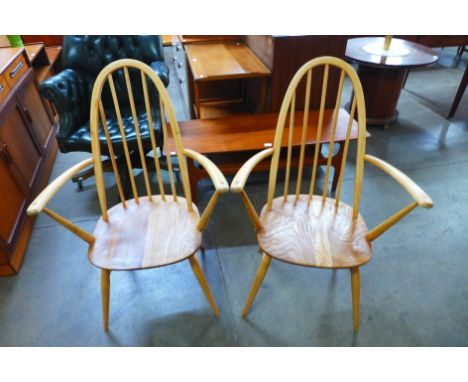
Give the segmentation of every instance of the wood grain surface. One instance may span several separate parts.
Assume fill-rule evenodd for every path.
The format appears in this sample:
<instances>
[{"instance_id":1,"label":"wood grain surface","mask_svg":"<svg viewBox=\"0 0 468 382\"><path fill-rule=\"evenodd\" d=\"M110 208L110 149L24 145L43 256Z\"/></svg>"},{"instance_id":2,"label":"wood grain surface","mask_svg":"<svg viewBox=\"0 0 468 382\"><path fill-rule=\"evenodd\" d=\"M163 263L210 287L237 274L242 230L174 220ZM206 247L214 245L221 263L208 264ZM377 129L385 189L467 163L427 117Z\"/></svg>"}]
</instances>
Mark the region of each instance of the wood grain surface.
<instances>
[{"instance_id":1,"label":"wood grain surface","mask_svg":"<svg viewBox=\"0 0 468 382\"><path fill-rule=\"evenodd\" d=\"M396 47L400 49L407 49L410 53L400 56L390 56L386 57L381 55L368 53L364 48L367 45L375 43L380 44L383 48L384 42L384 37L361 37L348 40L345 55L347 58L362 64L378 66L407 67L425 66L436 62L438 57L435 51L420 44L396 38L392 39L391 47Z\"/></svg>"},{"instance_id":2,"label":"wood grain surface","mask_svg":"<svg viewBox=\"0 0 468 382\"><path fill-rule=\"evenodd\" d=\"M270 113L272 114L241 115L213 119L184 121L179 123L184 147L205 154L261 150L269 147L273 144L278 120L278 113ZM307 124L307 133L305 139L305 145L314 144L316 140L318 118L319 110L312 110L309 114ZM339 109L337 126L334 138L335 142L345 141L349 118L349 113L343 109ZM320 138L321 143L330 142L332 130L333 114L333 109L324 109L322 134ZM295 114L294 125L295 126L292 143L294 147L300 146L302 137L303 112L298 110ZM349 139L353 140L358 138L358 129L357 122L353 121ZM281 143L282 147L287 147L289 126L286 126ZM170 136L166 141L172 151L175 147Z\"/></svg>"},{"instance_id":3,"label":"wood grain surface","mask_svg":"<svg viewBox=\"0 0 468 382\"><path fill-rule=\"evenodd\" d=\"M133 199L127 201L125 208L120 204L108 210L108 223L100 217L94 232L95 240L94 244L90 246L88 254L90 262L98 268L116 270L129 270L142 269L162 266L178 262L187 258L194 254L201 247L201 232L197 230L199 215L195 204L192 212L188 212L185 198L179 197L176 202L171 198L167 198L164 202L161 197L153 195L153 199L150 203L147 197L140 197L138 205Z\"/></svg>"},{"instance_id":4,"label":"wood grain surface","mask_svg":"<svg viewBox=\"0 0 468 382\"><path fill-rule=\"evenodd\" d=\"M335 205L335 199L327 198L322 204L322 197L315 195L308 207L308 195L300 195L297 203L294 203L294 196L290 195L285 203L282 197L274 198L271 211L264 207L260 216L261 229L258 233L258 239L261 249L268 255L276 259L290 263L306 266L325 268L346 268L360 266L368 262L372 256L371 246L365 238L367 231L366 224L360 215L353 220L353 207L340 202L336 210Z\"/></svg>"},{"instance_id":5,"label":"wood grain surface","mask_svg":"<svg viewBox=\"0 0 468 382\"><path fill-rule=\"evenodd\" d=\"M264 76L269 76L270 72L268 69L245 44L237 43L218 43L214 44L199 44L185 46L188 61L195 81L214 80L255 77Z\"/></svg>"}]
</instances>

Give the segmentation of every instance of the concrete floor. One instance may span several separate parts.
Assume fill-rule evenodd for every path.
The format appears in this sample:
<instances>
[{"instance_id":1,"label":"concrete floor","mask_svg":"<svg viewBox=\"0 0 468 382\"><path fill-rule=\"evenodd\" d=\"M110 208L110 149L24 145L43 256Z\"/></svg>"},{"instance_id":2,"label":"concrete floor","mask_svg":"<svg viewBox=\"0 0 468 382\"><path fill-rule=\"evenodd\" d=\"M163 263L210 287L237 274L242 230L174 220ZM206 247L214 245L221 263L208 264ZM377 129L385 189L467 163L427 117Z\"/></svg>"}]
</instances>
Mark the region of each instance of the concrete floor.
<instances>
[{"instance_id":1,"label":"concrete floor","mask_svg":"<svg viewBox=\"0 0 468 382\"><path fill-rule=\"evenodd\" d=\"M446 117L468 59L467 53L460 62L454 59L455 49L443 49L439 63L431 68L411 71L399 103L400 118L387 131L377 127L368 127L372 136L367 142L367 152L383 158L404 171L431 195L435 204L432 210L418 209L374 242L374 259L361 269L361 326L358 334L353 334L349 272L308 269L273 261L247 320L240 319L241 310L260 259L255 235L238 195L223 195L204 235L206 256L199 258L221 311L221 318L215 318L196 281L187 262L160 269L132 272L114 272L111 277L110 331L106 334L102 329L100 291L100 272L86 261L86 244L42 214L36 222L21 271L16 277L0 278L0 346L94 346L109 345L138 346L468 346L468 216L468 91L454 119L449 122ZM399 186L381 172L366 165L364 190L362 195L361 212L370 228L403 206L410 200ZM68 183L49 206L91 232L100 213L93 181L86 181L83 192L78 192L75 185ZM266 175L253 175L247 190L259 209L266 200ZM58 155L52 178L89 154L74 153ZM188 118L176 82L172 77L171 95L180 119ZM209 181L202 181L199 207L204 208L212 192ZM351 166L347 166L344 200L350 200L353 179Z\"/></svg>"}]
</instances>

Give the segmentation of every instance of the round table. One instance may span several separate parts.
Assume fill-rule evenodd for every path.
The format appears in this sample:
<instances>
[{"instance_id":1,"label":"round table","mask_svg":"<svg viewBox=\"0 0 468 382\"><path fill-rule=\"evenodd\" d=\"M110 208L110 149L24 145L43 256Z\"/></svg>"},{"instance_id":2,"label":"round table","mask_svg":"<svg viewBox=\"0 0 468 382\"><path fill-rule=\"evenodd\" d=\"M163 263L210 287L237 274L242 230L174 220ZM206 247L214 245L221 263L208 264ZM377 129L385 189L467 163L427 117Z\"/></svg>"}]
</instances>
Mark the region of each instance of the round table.
<instances>
[{"instance_id":1,"label":"round table","mask_svg":"<svg viewBox=\"0 0 468 382\"><path fill-rule=\"evenodd\" d=\"M366 108L367 123L371 125L386 125L394 121L398 117L397 105L398 99L409 69L415 67L426 66L435 63L438 59L436 52L422 45L393 37L389 51L383 51L384 37L364 37L348 39L345 55L347 59L356 62L358 66L357 72L363 88Z\"/></svg>"}]
</instances>

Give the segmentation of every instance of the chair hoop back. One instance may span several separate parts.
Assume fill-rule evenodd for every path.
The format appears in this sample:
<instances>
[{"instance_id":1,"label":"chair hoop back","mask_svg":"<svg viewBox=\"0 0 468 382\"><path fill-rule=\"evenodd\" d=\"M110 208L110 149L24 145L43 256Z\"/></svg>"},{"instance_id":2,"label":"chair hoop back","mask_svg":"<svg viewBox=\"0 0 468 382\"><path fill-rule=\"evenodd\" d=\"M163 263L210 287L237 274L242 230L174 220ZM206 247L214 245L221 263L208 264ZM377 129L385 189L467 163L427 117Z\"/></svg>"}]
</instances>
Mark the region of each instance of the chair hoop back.
<instances>
[{"instance_id":1,"label":"chair hoop back","mask_svg":"<svg viewBox=\"0 0 468 382\"><path fill-rule=\"evenodd\" d=\"M363 179L365 146L366 140L366 116L363 90L359 79L354 69L347 62L335 57L326 56L313 59L302 66L293 77L284 97L278 118L273 148L274 150L270 170L267 208L271 210L273 200L275 192L284 129L288 119L289 124L287 142L287 152L285 178L285 184L283 196L285 201L289 198L289 182L291 174L291 158L292 154L294 122L296 105L296 92L301 83L305 79L305 89L303 121L302 125L296 189L295 196L296 200L299 198L304 170L304 162L307 131L310 105L311 91L314 68L323 67L323 79L321 84L322 90L320 98L320 105L313 157L313 166L310 180L309 197L309 204L314 196L314 189L319 161L320 142L323 129L327 90L330 68L340 71L338 88L335 106L333 110L331 126L330 146L327 161L322 201L326 199L328 192L328 187L335 135L340 112L344 81L347 76L351 82L353 93L353 99L350 103L350 110L347 124L346 139L344 143L343 159L336 196L336 207L339 204L345 164L347 155L351 128L357 123L353 120L357 110L358 140L357 149L353 209L353 217L357 219Z\"/></svg>"},{"instance_id":2,"label":"chair hoop back","mask_svg":"<svg viewBox=\"0 0 468 382\"><path fill-rule=\"evenodd\" d=\"M92 152L97 189L103 220L108 221L106 196L102 165L99 133L102 128L105 134L113 170L115 176L120 198L124 207L126 206L122 185L112 144L102 98L103 91L106 84L109 86L125 154L125 160L131 184L134 200L138 205L139 197L133 172L132 153L129 149L121 110L113 78L113 74L118 71L123 71L130 107L132 120L137 143L139 158L143 171L147 196L151 202L153 195L146 162L146 155L144 151L133 89L131 84L129 70L136 71L140 73L144 104L148 121L148 127L158 181L159 191L163 201L170 197L177 202L177 196L171 159L170 147L166 147L162 150L166 156L170 182L171 194L165 193L153 124L153 118L151 110L151 101L159 103L163 135L167 138L168 132L172 135L179 164L183 188L188 210L192 212L192 205L187 168L179 129L175 113L166 88L156 73L145 63L131 59L122 59L107 65L99 74L94 85L91 99L90 122ZM152 97L148 89L148 83L153 84L157 92L157 97ZM169 120L169 126L166 120L167 116Z\"/></svg>"}]
</instances>

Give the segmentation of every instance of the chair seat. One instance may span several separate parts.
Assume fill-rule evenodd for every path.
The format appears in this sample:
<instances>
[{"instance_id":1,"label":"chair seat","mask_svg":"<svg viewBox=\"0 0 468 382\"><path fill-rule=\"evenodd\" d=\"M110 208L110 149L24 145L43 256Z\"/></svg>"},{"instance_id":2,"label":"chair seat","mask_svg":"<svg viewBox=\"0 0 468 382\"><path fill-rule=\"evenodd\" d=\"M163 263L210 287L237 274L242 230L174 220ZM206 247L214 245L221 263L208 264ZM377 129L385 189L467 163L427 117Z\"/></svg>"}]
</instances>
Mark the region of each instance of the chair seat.
<instances>
[{"instance_id":1,"label":"chair seat","mask_svg":"<svg viewBox=\"0 0 468 382\"><path fill-rule=\"evenodd\" d=\"M80 151L91 152L91 145L90 124L89 121L78 128L65 139L61 140L61 152L67 152ZM130 152L138 150L136 132L130 110L128 108L122 108L122 124L125 132L127 144ZM113 147L115 153L123 153L123 142L119 127L118 120L113 111L106 113L108 128ZM146 111L141 111L137 113L138 121L142 142L145 152L151 151L151 143L150 138L149 125ZM162 146L162 136L159 115L158 111L153 119L153 127L155 131L155 135L158 145ZM109 151L105 133L102 127L99 132L99 136L101 151L101 155L109 155Z\"/></svg>"},{"instance_id":2,"label":"chair seat","mask_svg":"<svg viewBox=\"0 0 468 382\"><path fill-rule=\"evenodd\" d=\"M365 236L368 231L363 218L359 215L357 219L352 220L353 208L343 203L339 203L338 209L335 208L335 200L328 197L322 205L322 196L314 196L308 208L308 195L300 195L298 201L294 203L294 195L289 195L287 201L283 202L283 197L274 198L271 211L267 211L266 206L263 207L260 218L262 228L258 233L259 245L266 254L274 258L286 262L306 266L324 268L348 268L362 265L368 262L372 256L371 244L366 240Z\"/></svg>"},{"instance_id":3,"label":"chair seat","mask_svg":"<svg viewBox=\"0 0 468 382\"><path fill-rule=\"evenodd\" d=\"M161 196L153 196L153 200L149 201L147 197L140 197L138 205L134 199L126 201L126 208L119 204L111 208L108 212L109 221L105 222L100 218L94 231L95 241L90 247L88 254L90 262L99 268L113 270L129 270L142 269L162 266L178 262L187 258L194 254L201 247L201 233L197 228L199 217L197 207L193 204L193 211L188 213L186 198L178 197L177 202L173 201L172 195L166 195L166 201L162 200Z\"/></svg>"}]
</instances>

